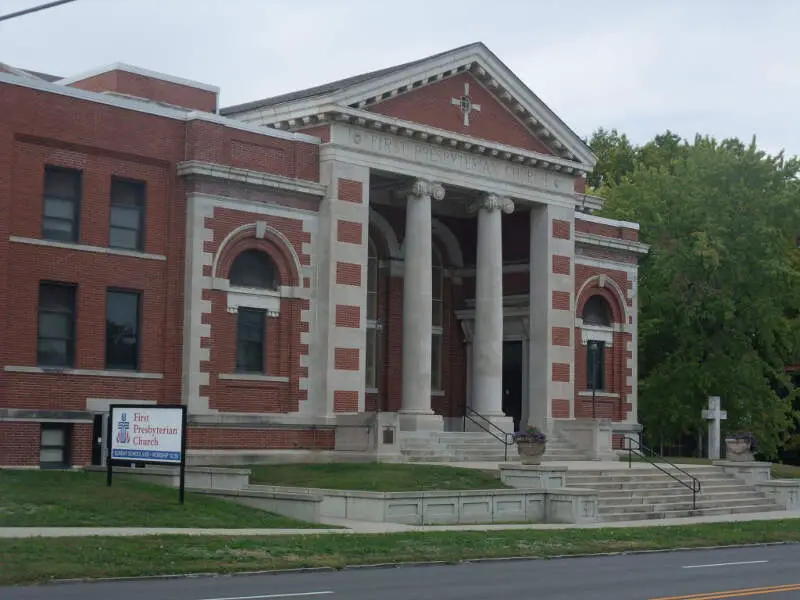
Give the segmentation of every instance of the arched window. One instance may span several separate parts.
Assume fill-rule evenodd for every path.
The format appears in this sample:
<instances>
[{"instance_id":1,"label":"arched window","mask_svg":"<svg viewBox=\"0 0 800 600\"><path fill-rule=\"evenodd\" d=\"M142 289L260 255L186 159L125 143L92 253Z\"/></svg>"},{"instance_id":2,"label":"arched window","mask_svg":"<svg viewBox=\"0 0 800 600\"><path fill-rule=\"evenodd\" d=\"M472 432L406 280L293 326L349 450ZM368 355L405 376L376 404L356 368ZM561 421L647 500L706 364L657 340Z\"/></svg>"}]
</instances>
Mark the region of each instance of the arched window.
<instances>
[{"instance_id":1,"label":"arched window","mask_svg":"<svg viewBox=\"0 0 800 600\"><path fill-rule=\"evenodd\" d=\"M432 336L431 359L431 391L440 391L442 387L442 366L443 344L444 306L443 298L444 278L444 269L441 255L434 245L432 251Z\"/></svg>"},{"instance_id":2,"label":"arched window","mask_svg":"<svg viewBox=\"0 0 800 600\"><path fill-rule=\"evenodd\" d=\"M583 309L582 319L584 325L588 325L608 327L611 326L611 313L610 308L606 300L601 295L593 295L586 302Z\"/></svg>"},{"instance_id":3,"label":"arched window","mask_svg":"<svg viewBox=\"0 0 800 600\"><path fill-rule=\"evenodd\" d=\"M605 370L606 366L605 356L606 344L606 339L597 339L604 337L603 333L596 331L589 333L586 338L587 354L587 388L591 390L605 390L606 384ZM608 302L600 295L595 294L586 301L583 309L582 318L582 326L611 328L611 311Z\"/></svg>"},{"instance_id":4,"label":"arched window","mask_svg":"<svg viewBox=\"0 0 800 600\"><path fill-rule=\"evenodd\" d=\"M230 285L234 286L267 289L276 289L278 281L276 268L271 258L265 253L259 250L252 249L243 251L235 258L230 270L229 277Z\"/></svg>"},{"instance_id":5,"label":"arched window","mask_svg":"<svg viewBox=\"0 0 800 600\"><path fill-rule=\"evenodd\" d=\"M379 267L379 260L377 250L373 240L369 238L368 243L367 272L367 320L365 368L365 389L377 389L379 378L378 368L379 362L378 358L379 342L378 311Z\"/></svg>"}]
</instances>

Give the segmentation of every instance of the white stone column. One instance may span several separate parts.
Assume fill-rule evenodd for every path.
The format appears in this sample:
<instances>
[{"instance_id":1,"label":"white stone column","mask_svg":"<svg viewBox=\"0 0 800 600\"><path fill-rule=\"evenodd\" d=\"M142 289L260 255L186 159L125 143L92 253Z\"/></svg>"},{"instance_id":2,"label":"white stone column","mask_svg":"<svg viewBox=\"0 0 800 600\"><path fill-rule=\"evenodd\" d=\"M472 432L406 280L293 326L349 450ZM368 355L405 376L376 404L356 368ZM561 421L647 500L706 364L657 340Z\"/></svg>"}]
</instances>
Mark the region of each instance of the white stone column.
<instances>
[{"instance_id":1,"label":"white stone column","mask_svg":"<svg viewBox=\"0 0 800 600\"><path fill-rule=\"evenodd\" d=\"M503 360L503 320L502 213L511 214L515 208L511 199L488 193L470 208L478 213L476 274L475 319L472 358L472 396L471 408L508 432L513 431L513 418L505 416L502 410L503 389L502 384Z\"/></svg>"},{"instance_id":2,"label":"white stone column","mask_svg":"<svg viewBox=\"0 0 800 600\"><path fill-rule=\"evenodd\" d=\"M445 190L441 184L424 180L416 180L405 194L407 198L404 249L402 383L402 407L400 413L400 427L404 430L443 430L443 420L441 416L435 415L431 408L432 305L432 241L431 202L432 198L438 201L444 198Z\"/></svg>"}]
</instances>

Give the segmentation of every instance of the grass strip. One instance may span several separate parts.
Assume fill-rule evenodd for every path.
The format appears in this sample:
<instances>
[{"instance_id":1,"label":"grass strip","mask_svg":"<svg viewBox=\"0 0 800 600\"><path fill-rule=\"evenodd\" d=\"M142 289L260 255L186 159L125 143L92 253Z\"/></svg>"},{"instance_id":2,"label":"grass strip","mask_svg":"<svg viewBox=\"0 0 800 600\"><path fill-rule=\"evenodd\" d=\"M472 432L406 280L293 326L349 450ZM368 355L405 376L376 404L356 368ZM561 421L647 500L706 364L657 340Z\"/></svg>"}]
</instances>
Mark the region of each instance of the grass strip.
<instances>
[{"instance_id":1,"label":"grass strip","mask_svg":"<svg viewBox=\"0 0 800 600\"><path fill-rule=\"evenodd\" d=\"M549 557L567 555L800 541L800 519L631 528L543 530L511 530L484 532L432 532L418 533L237 537L152 536L130 538L64 538L0 539L0 585L47 582L55 579L148 576L187 573L251 571L316 567L341 568L345 566L398 562L433 561L455 562L468 559L514 557Z\"/></svg>"},{"instance_id":2,"label":"grass strip","mask_svg":"<svg viewBox=\"0 0 800 600\"><path fill-rule=\"evenodd\" d=\"M69 471L40 471L0 470L0 526L47 527L67 526L124 527L258 528L311 528L315 525L199 494L187 493L184 506L178 503L178 490L121 476L115 477L112 487L106 486L105 474Z\"/></svg>"},{"instance_id":3,"label":"grass strip","mask_svg":"<svg viewBox=\"0 0 800 600\"><path fill-rule=\"evenodd\" d=\"M310 487L327 489L387 492L449 490L476 490L505 488L496 474L474 469L444 466L404 464L368 463L332 463L322 464L257 465L249 467L252 471L251 482L261 484L296 487Z\"/></svg>"}]
</instances>

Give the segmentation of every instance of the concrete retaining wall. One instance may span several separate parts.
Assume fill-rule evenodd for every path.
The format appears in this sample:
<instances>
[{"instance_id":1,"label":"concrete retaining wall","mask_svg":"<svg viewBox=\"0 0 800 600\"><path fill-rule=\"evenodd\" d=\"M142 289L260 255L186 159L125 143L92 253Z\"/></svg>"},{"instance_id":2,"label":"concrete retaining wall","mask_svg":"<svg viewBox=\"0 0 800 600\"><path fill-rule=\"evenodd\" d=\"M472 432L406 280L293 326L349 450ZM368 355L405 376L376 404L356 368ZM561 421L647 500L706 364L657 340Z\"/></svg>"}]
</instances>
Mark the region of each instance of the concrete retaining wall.
<instances>
[{"instance_id":1,"label":"concrete retaining wall","mask_svg":"<svg viewBox=\"0 0 800 600\"><path fill-rule=\"evenodd\" d=\"M254 489L245 490L192 490L193 492L204 494L250 507L312 523L320 523L322 514L321 507L323 500L323 496L310 494L300 494Z\"/></svg>"},{"instance_id":2,"label":"concrete retaining wall","mask_svg":"<svg viewBox=\"0 0 800 600\"><path fill-rule=\"evenodd\" d=\"M193 489L220 490L242 490L249 486L250 469L241 469L217 467L187 467L185 469L185 487ZM180 483L179 467L152 465L147 465L141 468L120 467L114 466L113 471L113 477L134 477L140 480L167 486L178 488ZM87 467L85 471L100 472L106 472L106 467Z\"/></svg>"},{"instance_id":3,"label":"concrete retaining wall","mask_svg":"<svg viewBox=\"0 0 800 600\"><path fill-rule=\"evenodd\" d=\"M598 520L596 494L589 490L558 489L540 490L517 489L411 492L373 492L267 486L253 486L260 489L276 492L322 496L321 517L377 522L388 522L412 525L481 524L520 522L540 523L575 523L592 522Z\"/></svg>"}]
</instances>

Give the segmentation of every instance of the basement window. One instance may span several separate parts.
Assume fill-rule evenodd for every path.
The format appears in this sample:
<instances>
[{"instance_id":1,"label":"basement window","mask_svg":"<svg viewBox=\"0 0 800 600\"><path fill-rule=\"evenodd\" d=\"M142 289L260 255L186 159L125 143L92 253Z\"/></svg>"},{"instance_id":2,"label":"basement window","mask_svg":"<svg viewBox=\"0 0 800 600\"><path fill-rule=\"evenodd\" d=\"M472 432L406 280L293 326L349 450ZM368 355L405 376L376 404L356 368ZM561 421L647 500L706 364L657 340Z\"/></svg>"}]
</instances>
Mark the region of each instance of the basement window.
<instances>
[{"instance_id":1,"label":"basement window","mask_svg":"<svg viewBox=\"0 0 800 600\"><path fill-rule=\"evenodd\" d=\"M61 469L70 467L70 451L71 425L63 423L42 423L41 427L40 442L40 468L45 469Z\"/></svg>"}]
</instances>

